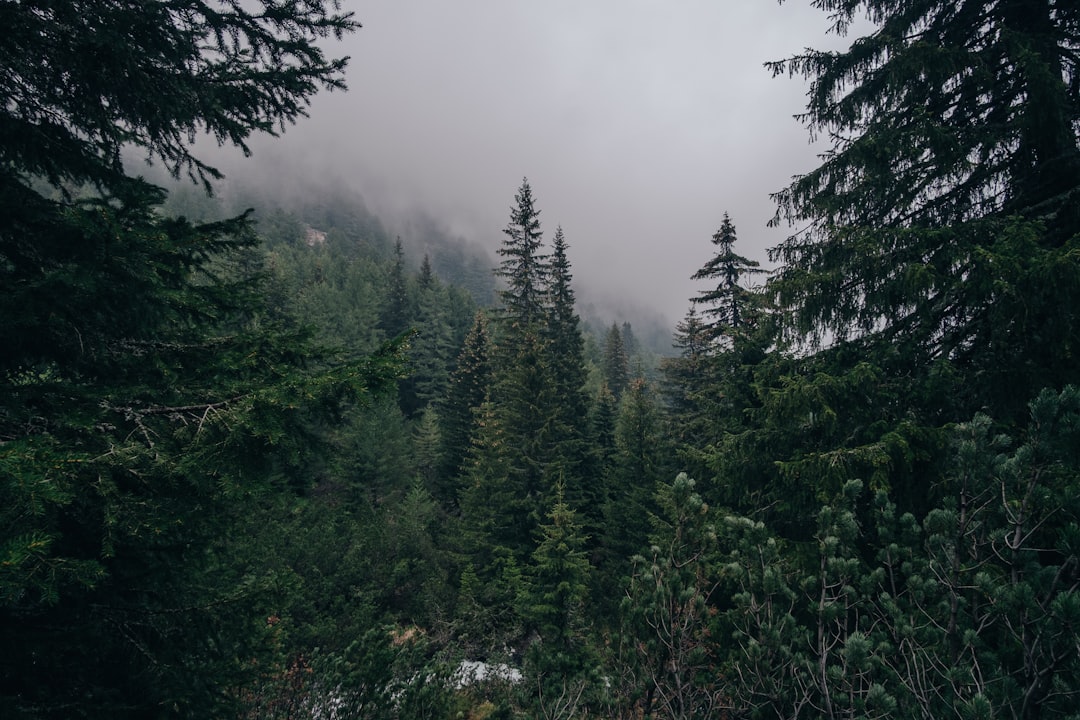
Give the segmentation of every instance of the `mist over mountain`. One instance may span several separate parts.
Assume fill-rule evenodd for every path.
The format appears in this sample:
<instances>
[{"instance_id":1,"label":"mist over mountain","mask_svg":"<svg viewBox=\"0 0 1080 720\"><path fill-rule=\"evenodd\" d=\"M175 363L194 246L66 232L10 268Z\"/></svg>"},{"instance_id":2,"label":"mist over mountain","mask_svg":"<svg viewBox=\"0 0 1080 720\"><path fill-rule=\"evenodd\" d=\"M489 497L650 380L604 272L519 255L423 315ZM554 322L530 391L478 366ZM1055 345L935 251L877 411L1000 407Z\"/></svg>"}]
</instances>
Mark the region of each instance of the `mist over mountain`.
<instances>
[{"instance_id":1,"label":"mist over mountain","mask_svg":"<svg viewBox=\"0 0 1080 720\"><path fill-rule=\"evenodd\" d=\"M353 8L364 28L334 47L351 57L347 73L348 92L322 93L314 99L308 117L276 138L254 138L249 159L231 155L221 161L231 183L256 181L277 197L303 196L328 185L358 194L394 236L435 224L445 236L462 238L493 255L501 241L515 189L526 176L535 190L543 230L549 239L561 224L567 237L580 302L611 313L655 314L673 326L702 287L689 278L710 255L710 239L727 211L738 228L742 254L765 264L767 248L780 243L791 229L766 227L776 210L768 195L814 165L816 151L802 125L791 118L805 107L803 81L772 77L762 65L811 43L844 45L847 40L828 35L825 15L803 4L688 2L662 11L646 2L620 3L615 23L609 6L562 2L540 6L467 2L452 5L424 0L414 3L365 3Z\"/></svg>"}]
</instances>

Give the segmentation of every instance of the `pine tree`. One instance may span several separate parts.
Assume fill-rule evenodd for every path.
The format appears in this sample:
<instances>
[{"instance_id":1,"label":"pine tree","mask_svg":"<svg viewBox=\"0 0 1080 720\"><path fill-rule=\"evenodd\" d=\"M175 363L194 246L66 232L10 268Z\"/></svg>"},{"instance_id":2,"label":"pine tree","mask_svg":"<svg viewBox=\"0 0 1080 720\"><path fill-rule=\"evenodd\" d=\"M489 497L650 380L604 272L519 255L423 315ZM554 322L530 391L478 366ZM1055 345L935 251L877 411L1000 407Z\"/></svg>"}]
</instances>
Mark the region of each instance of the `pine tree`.
<instances>
[{"instance_id":1,"label":"pine tree","mask_svg":"<svg viewBox=\"0 0 1080 720\"><path fill-rule=\"evenodd\" d=\"M621 326L621 331L624 349L628 359L632 360L640 354L641 349L631 324L629 321L624 321Z\"/></svg>"},{"instance_id":2,"label":"pine tree","mask_svg":"<svg viewBox=\"0 0 1080 720\"><path fill-rule=\"evenodd\" d=\"M521 614L539 634L540 642L533 646L531 661L534 672L543 675L553 674L555 678L544 678L549 682L553 679L561 681L589 670L584 611L588 591L587 582L591 570L584 547L587 539L574 511L566 503L562 486L556 488L553 504L547 514L548 522L539 526L540 540L532 555L532 562L527 572Z\"/></svg>"},{"instance_id":3,"label":"pine tree","mask_svg":"<svg viewBox=\"0 0 1080 720\"><path fill-rule=\"evenodd\" d=\"M730 346L734 336L742 331L745 325L754 321L752 293L740 284L740 280L748 276L765 273L757 263L735 253L736 231L727 213L724 214L721 226L711 239L716 248L714 256L691 277L695 280L716 280L716 286L691 299L693 303L704 306L702 326L707 342Z\"/></svg>"},{"instance_id":4,"label":"pine tree","mask_svg":"<svg viewBox=\"0 0 1080 720\"><path fill-rule=\"evenodd\" d=\"M646 545L650 526L649 518L655 511L654 496L657 484L661 480L664 461L658 411L647 382L640 378L632 381L621 403L615 433L615 451L612 468L605 480L606 491L602 532L598 538L597 564L600 569L596 579L599 588L595 594L601 614L611 618L615 608L612 602L620 593L623 581L630 570L629 560Z\"/></svg>"},{"instance_id":5,"label":"pine tree","mask_svg":"<svg viewBox=\"0 0 1080 720\"><path fill-rule=\"evenodd\" d=\"M477 529L476 542L483 542L482 534L487 532L490 546L507 549L520 567L525 565L534 547L536 529L563 473L558 452L556 419L552 409L555 403L554 387L546 361L542 340L533 333L526 333L509 365L500 369L491 396L498 399L489 401L483 414L470 470L472 499L461 507L465 521ZM477 571L481 572L484 563L477 562Z\"/></svg>"},{"instance_id":6,"label":"pine tree","mask_svg":"<svg viewBox=\"0 0 1080 720\"><path fill-rule=\"evenodd\" d=\"M553 440L556 444L563 481L569 502L575 507L581 508L588 491L583 485L591 480L582 474L586 463L587 403L585 392L586 371L584 360L584 342L580 329L580 321L575 309L575 297L571 282L572 277L564 232L558 227L553 240L550 268L550 286L548 290L547 344L546 348L554 389L554 404L556 435Z\"/></svg>"},{"instance_id":7,"label":"pine tree","mask_svg":"<svg viewBox=\"0 0 1080 720\"><path fill-rule=\"evenodd\" d=\"M498 292L503 306L500 317L505 337L503 341L512 353L517 340L526 329L542 321L549 278L547 259L542 253L542 235L539 218L540 212L536 207L528 179L524 179L515 197L516 205L512 207L510 221L503 231L506 237L498 252L503 259L495 274L505 282L505 288Z\"/></svg>"},{"instance_id":8,"label":"pine tree","mask_svg":"<svg viewBox=\"0 0 1080 720\"><path fill-rule=\"evenodd\" d=\"M617 399L621 398L630 381L629 359L627 355L623 341L623 336L617 324L613 323L605 338L602 361L602 370L604 379L611 391Z\"/></svg>"},{"instance_id":9,"label":"pine tree","mask_svg":"<svg viewBox=\"0 0 1080 720\"><path fill-rule=\"evenodd\" d=\"M711 641L709 621L714 591L718 583L715 552L717 537L709 515L709 507L695 491L695 482L682 472L670 483L659 483L656 489L657 512L647 554L633 557L633 574L622 609L625 639L636 651L645 714L684 720L713 716L726 698L723 687L719 685L714 656L716 645Z\"/></svg>"},{"instance_id":10,"label":"pine tree","mask_svg":"<svg viewBox=\"0 0 1080 720\"><path fill-rule=\"evenodd\" d=\"M435 277L429 255L425 253L421 265L417 278L418 289L421 294L433 288L435 281Z\"/></svg>"},{"instance_id":11,"label":"pine tree","mask_svg":"<svg viewBox=\"0 0 1080 720\"><path fill-rule=\"evenodd\" d=\"M321 429L395 374L392 355L342 363L297 335L257 323L259 299L253 277L243 273L254 238L247 218L199 226L155 214L160 191L111 200L87 200L38 218L40 262L36 273L6 276L11 299L21 299L28 328L8 350L0 379L0 494L5 508L0 543L5 562L0 615L9 632L6 664L0 676L1 703L20 716L63 717L77 704L86 715L108 717L164 712L195 716L228 714L237 689L248 680L253 657L269 662L266 581L231 563L229 541L247 498L308 488L310 466L326 440ZM77 256L52 251L78 237ZM299 357L322 370L303 370Z\"/></svg>"},{"instance_id":12,"label":"pine tree","mask_svg":"<svg viewBox=\"0 0 1080 720\"><path fill-rule=\"evenodd\" d=\"M448 309L446 289L432 276L425 283L422 271L417 286L416 333L412 341L411 359L413 364L413 374L410 380L415 393L415 406L402 409L410 416L445 396L454 351L453 333L447 313Z\"/></svg>"},{"instance_id":13,"label":"pine tree","mask_svg":"<svg viewBox=\"0 0 1080 720\"><path fill-rule=\"evenodd\" d=\"M221 177L219 172L195 156L189 138L205 133L248 153L247 141L253 133L274 133L305 115L307 105L319 88L342 89L347 59L327 59L322 40L355 31L360 24L325 0L311 0L283 5L260 2L252 6L170 1L150 4L138 2L6 6L3 12L4 34L2 42L5 71L0 79L0 94L8 100L0 114L5 162L0 177L0 197L11 201L5 210L20 208L17 194L30 191L26 178L45 177L51 185L88 183L115 190L132 182L123 169L122 149L135 146L163 162L174 175L185 171L206 181ZM26 217L3 212L2 218ZM16 263L5 247L4 256Z\"/></svg>"},{"instance_id":14,"label":"pine tree","mask_svg":"<svg viewBox=\"0 0 1080 720\"><path fill-rule=\"evenodd\" d=\"M710 422L706 409L721 400L714 376L715 365L711 362L714 345L709 340L705 327L692 304L684 319L677 323L673 339L673 347L679 351L679 356L664 358L661 363L662 389L666 404L666 414L672 440L682 449L684 462L687 455L696 455L700 445L713 440L717 427ZM700 477L705 468L695 463L694 471Z\"/></svg>"},{"instance_id":15,"label":"pine tree","mask_svg":"<svg viewBox=\"0 0 1080 720\"><path fill-rule=\"evenodd\" d=\"M486 316L481 310L475 314L474 323L458 356L456 366L450 377L446 399L440 406L441 432L439 471L439 491L435 495L447 506L456 505L458 481L478 427L476 415L487 396L492 380L492 370L490 360L490 346Z\"/></svg>"},{"instance_id":16,"label":"pine tree","mask_svg":"<svg viewBox=\"0 0 1080 720\"><path fill-rule=\"evenodd\" d=\"M124 173L123 157L130 149L209 184L221 174L194 154L191 138L204 133L245 151L252 133L274 133L301 116L319 88L342 88L345 59L327 59L322 39L356 30L359 24L320 0L295 3L142 2L7 4L2 8L0 144L0 371L0 623L5 629L0 705L12 717L236 717L241 689L275 660L272 579L242 567L233 551L250 500L306 491L327 426L397 374L398 349L350 363L314 346L306 336L267 322L258 282L252 222L248 216L199 225L160 213L164 192Z\"/></svg>"},{"instance_id":17,"label":"pine tree","mask_svg":"<svg viewBox=\"0 0 1080 720\"><path fill-rule=\"evenodd\" d=\"M395 242L393 258L387 285L388 289L384 299L384 303L380 319L380 326L388 337L396 337L406 331L409 327L412 315L408 290L403 247L399 236Z\"/></svg>"},{"instance_id":18,"label":"pine tree","mask_svg":"<svg viewBox=\"0 0 1080 720\"><path fill-rule=\"evenodd\" d=\"M1075 119L1080 115L1080 84L1075 49L1080 41L1075 10L1041 0L904 4L845 0L818 3L841 33L865 10L876 28L842 52L812 51L772 65L775 73L803 74L812 81L805 121L812 132L833 138L822 164L776 195L779 216L803 227L770 254L783 268L771 289L793 318L789 330L829 341L850 340L864 359L871 351L889 375L908 385L947 364L968 379L935 400L952 420L962 420L979 407L999 407L1002 421L1023 420L1027 400L1042 386L1075 382L1080 330L1074 311L1080 294L1080 270L1071 258L1080 224L1080 143Z\"/></svg>"},{"instance_id":19,"label":"pine tree","mask_svg":"<svg viewBox=\"0 0 1080 720\"><path fill-rule=\"evenodd\" d=\"M610 468L615 448L615 433L618 414L618 404L613 394L607 387L602 381L590 410L590 444L594 451L595 457L595 474L599 477L604 477Z\"/></svg>"}]
</instances>

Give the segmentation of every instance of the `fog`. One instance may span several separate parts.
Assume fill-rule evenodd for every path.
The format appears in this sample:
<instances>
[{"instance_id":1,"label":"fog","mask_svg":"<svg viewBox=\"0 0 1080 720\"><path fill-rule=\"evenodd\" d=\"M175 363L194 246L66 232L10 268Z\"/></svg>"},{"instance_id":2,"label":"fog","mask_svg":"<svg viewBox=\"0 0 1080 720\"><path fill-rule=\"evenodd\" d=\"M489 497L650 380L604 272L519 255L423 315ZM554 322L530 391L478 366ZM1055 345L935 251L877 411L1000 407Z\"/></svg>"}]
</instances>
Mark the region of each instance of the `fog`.
<instances>
[{"instance_id":1,"label":"fog","mask_svg":"<svg viewBox=\"0 0 1080 720\"><path fill-rule=\"evenodd\" d=\"M630 309L651 308L673 322L686 312L689 297L704 289L688 279L712 254L710 239L727 211L737 227L741 253L766 264L766 249L782 240L788 229L765 227L775 210L768 196L814 165L817 151L793 115L803 110L807 85L802 79L772 78L762 63L841 41L826 34L830 19L805 1L780 4L766 0L659 1L370 0L343 3L365 27L340 43L327 44L329 52L351 55L346 92L323 93L314 100L309 116L277 139L257 139L243 176L270 177L295 189L331 180L358 192L392 230L413 213L422 213L492 252L500 244L516 189L527 176L537 201L546 238L561 224L568 238L579 300Z\"/></svg>"}]
</instances>

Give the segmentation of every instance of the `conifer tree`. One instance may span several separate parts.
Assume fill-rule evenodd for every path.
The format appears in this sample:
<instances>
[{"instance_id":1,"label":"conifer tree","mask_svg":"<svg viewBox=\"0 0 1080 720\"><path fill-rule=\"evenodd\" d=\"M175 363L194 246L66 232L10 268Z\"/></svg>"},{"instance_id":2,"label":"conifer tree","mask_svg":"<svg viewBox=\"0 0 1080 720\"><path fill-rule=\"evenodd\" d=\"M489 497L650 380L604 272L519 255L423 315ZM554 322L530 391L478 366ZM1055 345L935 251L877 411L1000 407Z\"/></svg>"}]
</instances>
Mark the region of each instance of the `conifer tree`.
<instances>
[{"instance_id":1,"label":"conifer tree","mask_svg":"<svg viewBox=\"0 0 1080 720\"><path fill-rule=\"evenodd\" d=\"M718 429L705 409L720 401L717 395L722 391L717 387L712 352L713 344L709 341L704 325L692 304L684 319L677 323L673 339L673 347L680 352L678 356L665 358L661 361L662 389L666 404L666 418L671 438L681 452L681 460L700 477L705 477L706 468L696 461L701 445L713 440Z\"/></svg>"},{"instance_id":2,"label":"conifer tree","mask_svg":"<svg viewBox=\"0 0 1080 720\"><path fill-rule=\"evenodd\" d=\"M735 253L736 230L727 213L724 214L721 226L712 237L712 243L716 248L714 256L691 277L695 280L711 280L716 282L715 287L701 292L698 296L691 299L692 303L704 306L701 324L707 342L730 347L734 336L742 330L744 325L754 321L752 293L740 284L740 280L748 276L764 273L757 263Z\"/></svg>"},{"instance_id":3,"label":"conifer tree","mask_svg":"<svg viewBox=\"0 0 1080 720\"><path fill-rule=\"evenodd\" d=\"M539 526L540 540L532 555L532 561L528 570L521 614L539 634L540 642L532 647L533 672L543 675L554 675L554 679L561 681L588 670L584 612L590 567L584 547L587 539L574 511L567 505L561 484L555 490L553 504L547 514L547 522Z\"/></svg>"},{"instance_id":4,"label":"conifer tree","mask_svg":"<svg viewBox=\"0 0 1080 720\"><path fill-rule=\"evenodd\" d=\"M572 277L571 268L567 255L567 245L561 225L556 231L553 241L550 268L550 285L548 290L549 316L547 322L550 355L562 405L566 407L568 412L580 417L584 414L585 399L582 395L586 377L583 354L584 343L580 330L580 321L575 308L575 296L571 283Z\"/></svg>"},{"instance_id":5,"label":"conifer tree","mask_svg":"<svg viewBox=\"0 0 1080 720\"><path fill-rule=\"evenodd\" d=\"M444 397L449 377L449 370L454 353L453 333L448 316L447 290L433 275L424 280L423 267L417 283L417 311L415 323L416 333L412 340L411 358L413 366L413 374L410 381L415 394L415 406L402 408L408 416Z\"/></svg>"},{"instance_id":6,"label":"conifer tree","mask_svg":"<svg viewBox=\"0 0 1080 720\"><path fill-rule=\"evenodd\" d=\"M642 546L648 530L648 517L656 484L660 479L663 460L658 411L648 382L639 378L632 382L621 405L615 433L616 453L608 504L609 535L618 539L614 544L622 557L629 557L633 552L633 548Z\"/></svg>"},{"instance_id":7,"label":"conifer tree","mask_svg":"<svg viewBox=\"0 0 1080 720\"><path fill-rule=\"evenodd\" d=\"M388 337L396 337L406 331L409 327L412 315L406 275L404 254L401 240L399 236L395 242L391 267L380 320L380 326Z\"/></svg>"},{"instance_id":8,"label":"conifer tree","mask_svg":"<svg viewBox=\"0 0 1080 720\"><path fill-rule=\"evenodd\" d=\"M260 580L232 564L228 541L246 498L308 487L310 462L326 438L319 428L341 417L346 408L394 376L394 355L343 363L296 335L254 323L259 300L253 278L238 272L254 239L247 218L199 226L155 214L160 191L111 201L87 200L38 218L40 263L34 276L7 275L9 298L21 299L29 329L8 350L0 370L0 495L4 508L0 546L5 562L0 599L0 617L8 629L7 662L0 673L0 704L25 717L65 717L77 705L86 716L115 717L171 712L191 716L229 714L238 687L248 681L251 658L270 659ZM80 238L79 256L45 258L74 237ZM319 374L299 367L300 357L323 368Z\"/></svg>"},{"instance_id":9,"label":"conifer tree","mask_svg":"<svg viewBox=\"0 0 1080 720\"><path fill-rule=\"evenodd\" d=\"M636 652L645 713L682 720L714 716L726 698L716 671L716 647L710 636L710 606L718 580L715 552L717 537L710 520L709 507L695 490L695 482L683 472L670 483L660 482L656 489L657 512L653 519L654 528L647 554L633 557L634 571L622 610L627 640Z\"/></svg>"},{"instance_id":10,"label":"conifer tree","mask_svg":"<svg viewBox=\"0 0 1080 720\"><path fill-rule=\"evenodd\" d=\"M249 5L170 0L151 4L137 2L37 5L19 4L5 7L2 46L5 70L0 81L0 93L8 100L0 114L4 162L0 183L9 209L18 209L21 193L33 193L27 179L42 176L52 185L89 183L114 190L131 182L123 168L122 149L133 146L162 161L172 174L186 172L209 182L221 174L195 155L189 139L204 132L221 142L248 151L247 141L253 133L275 133L306 114L306 107L318 89L342 89L347 58L327 59L322 40L355 31L360 24L325 0L310 0L282 5L265 0ZM124 28L123 34L103 33L102 28Z\"/></svg>"},{"instance_id":11,"label":"conifer tree","mask_svg":"<svg viewBox=\"0 0 1080 720\"><path fill-rule=\"evenodd\" d=\"M429 254L425 253L421 263L421 266L417 276L417 283L420 294L426 291L432 289L435 283L435 277Z\"/></svg>"},{"instance_id":12,"label":"conifer tree","mask_svg":"<svg viewBox=\"0 0 1080 720\"><path fill-rule=\"evenodd\" d=\"M1076 379L1080 326L1073 311L1080 296L1080 270L1071 258L1080 224L1080 129L1080 85L1076 55L1080 38L1073 9L1040 0L904 4L872 1L832 0L816 4L831 13L836 31L845 33L865 10L875 29L842 52L811 51L771 65L776 73L804 74L812 83L805 120L811 131L833 139L821 165L776 195L779 220L788 220L802 228L771 253L782 269L772 289L792 318L788 331L830 341L849 340L864 359L871 350L893 382L908 384L944 369L968 377L947 394L931 393L934 409L957 422L982 407L999 407L1002 421L1023 420L1027 401L1043 385L1059 386Z\"/></svg>"},{"instance_id":13,"label":"conifer tree","mask_svg":"<svg viewBox=\"0 0 1080 720\"><path fill-rule=\"evenodd\" d=\"M324 40L359 28L352 16L321 0L286 3L165 2L8 3L2 8L0 145L0 387L0 622L6 631L0 676L0 712L11 717L236 717L241 689L274 659L270 580L238 565L234 542L248 501L306 489L324 428L397 373L398 350L350 363L314 346L307 337L264 321L253 259L253 229L249 216L199 225L158 212L165 193L125 173L123 156L131 149L208 185L221 174L197 156L191 139L204 133L246 152L252 133L275 133L300 117L319 88L342 88L346 60L326 57Z\"/></svg>"},{"instance_id":14,"label":"conifer tree","mask_svg":"<svg viewBox=\"0 0 1080 720\"><path fill-rule=\"evenodd\" d=\"M639 355L641 350L637 338L629 321L624 321L621 326L621 331L624 349L628 359L632 361Z\"/></svg>"},{"instance_id":15,"label":"conifer tree","mask_svg":"<svg viewBox=\"0 0 1080 720\"><path fill-rule=\"evenodd\" d=\"M602 533L598 536L597 564L601 569L596 579L599 588L596 595L602 613L611 618L615 608L612 603L630 569L629 559L646 545L650 526L649 516L655 512L654 496L657 483L661 480L664 461L658 411L647 382L640 378L632 381L621 403L615 433L615 451L612 468L606 479L606 492Z\"/></svg>"},{"instance_id":16,"label":"conifer tree","mask_svg":"<svg viewBox=\"0 0 1080 720\"><path fill-rule=\"evenodd\" d=\"M604 477L610 468L616 445L615 440L615 433L618 414L618 404L614 396L602 381L590 409L590 444L593 449L595 457L595 473L600 477Z\"/></svg>"},{"instance_id":17,"label":"conifer tree","mask_svg":"<svg viewBox=\"0 0 1080 720\"><path fill-rule=\"evenodd\" d=\"M440 491L435 494L441 501L449 505L457 503L457 484L478 427L477 414L487 395L492 381L492 371L490 359L490 346L486 317L483 311L477 311L473 325L458 356L456 366L450 378L446 398L440 407L441 429L440 438L439 483Z\"/></svg>"},{"instance_id":18,"label":"conifer tree","mask_svg":"<svg viewBox=\"0 0 1080 720\"><path fill-rule=\"evenodd\" d=\"M517 338L529 327L542 321L549 278L548 259L542 252L542 233L539 219L540 211L536 208L531 188L527 179L523 179L521 186L515 196L516 205L511 208L511 219L503 232L506 237L497 253L503 258L495 274L504 281L505 287L498 293L503 306L500 318L508 350L513 351Z\"/></svg>"},{"instance_id":19,"label":"conifer tree","mask_svg":"<svg viewBox=\"0 0 1080 720\"><path fill-rule=\"evenodd\" d=\"M507 366L500 368L491 396L498 399L489 401L483 414L470 470L470 502L462 505L464 520L476 529L476 541L482 543L485 531L492 546L507 549L519 566L524 566L534 547L536 530L563 470L557 450L555 417L552 410L556 398L541 339L531 331L522 338L518 351ZM482 572L483 564L477 562L477 571Z\"/></svg>"},{"instance_id":20,"label":"conifer tree","mask_svg":"<svg viewBox=\"0 0 1080 720\"><path fill-rule=\"evenodd\" d=\"M665 383L665 393L672 409L672 415L676 416L680 422L686 422L696 415L697 405L695 395L702 390L705 383L705 368L710 344L707 340L705 327L692 304L684 318L676 324L672 345L679 353L677 357L665 358L661 365Z\"/></svg>"},{"instance_id":21,"label":"conifer tree","mask_svg":"<svg viewBox=\"0 0 1080 720\"><path fill-rule=\"evenodd\" d=\"M547 345L546 349L554 386L555 438L566 496L573 507L581 508L588 492L584 485L592 480L582 474L586 464L587 402L584 389L586 377L584 358L584 342L580 329L580 321L575 309L575 296L571 284L572 276L563 229L558 227L553 240L550 267L550 285L548 290Z\"/></svg>"},{"instance_id":22,"label":"conifer tree","mask_svg":"<svg viewBox=\"0 0 1080 720\"><path fill-rule=\"evenodd\" d=\"M608 387L617 399L621 398L630 381L629 361L623 341L623 336L617 324L613 323L605 338L602 361L602 368L604 379Z\"/></svg>"}]
</instances>

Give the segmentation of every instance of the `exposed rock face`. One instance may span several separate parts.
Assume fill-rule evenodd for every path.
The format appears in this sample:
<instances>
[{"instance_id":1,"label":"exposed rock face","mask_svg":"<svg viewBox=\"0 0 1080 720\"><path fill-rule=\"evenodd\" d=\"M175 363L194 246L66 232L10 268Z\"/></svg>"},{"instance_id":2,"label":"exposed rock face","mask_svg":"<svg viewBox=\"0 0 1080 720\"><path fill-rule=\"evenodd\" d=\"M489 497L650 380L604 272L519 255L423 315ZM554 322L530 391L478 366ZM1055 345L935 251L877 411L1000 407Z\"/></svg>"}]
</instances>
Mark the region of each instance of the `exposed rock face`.
<instances>
[{"instance_id":1,"label":"exposed rock face","mask_svg":"<svg viewBox=\"0 0 1080 720\"><path fill-rule=\"evenodd\" d=\"M318 230L306 225L304 238L307 245L310 247L325 245L326 241L326 232Z\"/></svg>"}]
</instances>

